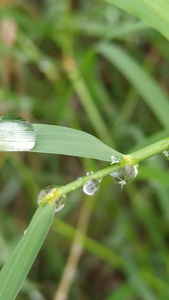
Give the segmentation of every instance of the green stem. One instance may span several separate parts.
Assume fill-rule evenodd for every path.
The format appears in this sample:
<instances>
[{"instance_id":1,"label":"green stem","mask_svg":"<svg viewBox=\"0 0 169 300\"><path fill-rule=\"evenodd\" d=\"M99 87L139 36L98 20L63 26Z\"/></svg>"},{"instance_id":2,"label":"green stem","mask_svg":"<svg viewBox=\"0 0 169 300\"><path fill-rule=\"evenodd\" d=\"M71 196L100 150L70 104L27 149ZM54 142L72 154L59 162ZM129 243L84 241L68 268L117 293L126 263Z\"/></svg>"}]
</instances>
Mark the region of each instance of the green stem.
<instances>
[{"instance_id":1,"label":"green stem","mask_svg":"<svg viewBox=\"0 0 169 300\"><path fill-rule=\"evenodd\" d=\"M80 187L81 187L88 181L94 179L98 180L98 179L102 178L107 175L125 166L126 165L134 165L161 152L169 148L169 138L165 138L165 139L159 141L153 144L130 154L126 155L123 156L123 161L120 163L116 163L96 172L88 176L81 177L74 181L66 185L59 188L58 191L59 196L63 195L75 190Z\"/></svg>"},{"instance_id":2,"label":"green stem","mask_svg":"<svg viewBox=\"0 0 169 300\"><path fill-rule=\"evenodd\" d=\"M148 146L137 151L132 153L129 155L132 161L132 164L136 164L144 160L157 154L162 152L163 151L167 150L169 147L169 138L166 138L159 141Z\"/></svg>"},{"instance_id":3,"label":"green stem","mask_svg":"<svg viewBox=\"0 0 169 300\"><path fill-rule=\"evenodd\" d=\"M73 191L82 186L88 181L92 179L96 179L97 180L102 178L107 175L108 175L112 172L116 171L117 170L124 165L120 164L115 164L113 165L112 165L96 172L90 175L79 178L76 180L64 186L59 187L58 192L59 196L65 194L69 193L69 192Z\"/></svg>"},{"instance_id":4,"label":"green stem","mask_svg":"<svg viewBox=\"0 0 169 300\"><path fill-rule=\"evenodd\" d=\"M137 151L127 155L123 155L122 161L118 163L115 163L90 175L85 176L78 179L64 186L58 188L57 186L55 190L50 193L44 196L41 200L41 204L43 204L49 202L54 203L56 199L57 198L63 195L75 190L80 187L84 186L88 181L94 179L98 180L112 173L113 172L118 170L126 165L135 165L142 161L159 153L169 148L169 138L166 138L148 146Z\"/></svg>"}]
</instances>

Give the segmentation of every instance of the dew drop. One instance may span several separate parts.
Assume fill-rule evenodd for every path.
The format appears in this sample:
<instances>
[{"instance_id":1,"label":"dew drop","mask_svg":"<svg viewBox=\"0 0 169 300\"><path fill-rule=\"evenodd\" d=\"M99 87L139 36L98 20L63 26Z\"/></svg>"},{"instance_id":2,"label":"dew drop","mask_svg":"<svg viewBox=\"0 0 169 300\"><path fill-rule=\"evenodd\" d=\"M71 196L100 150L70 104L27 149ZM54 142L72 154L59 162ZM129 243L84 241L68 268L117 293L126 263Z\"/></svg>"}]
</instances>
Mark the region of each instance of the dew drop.
<instances>
[{"instance_id":1,"label":"dew drop","mask_svg":"<svg viewBox=\"0 0 169 300\"><path fill-rule=\"evenodd\" d=\"M53 185L49 185L51 186L48 186L41 190L38 196L38 204L40 205L42 201L42 198L44 201L44 196L46 201L46 202L54 197L55 197L55 195L56 191L59 186ZM67 198L65 194L59 197L56 196L55 203L55 212L57 212L63 209L66 203L66 200Z\"/></svg>"},{"instance_id":2,"label":"dew drop","mask_svg":"<svg viewBox=\"0 0 169 300\"><path fill-rule=\"evenodd\" d=\"M166 150L162 152L162 154L165 159L169 160L169 150Z\"/></svg>"},{"instance_id":3,"label":"dew drop","mask_svg":"<svg viewBox=\"0 0 169 300\"><path fill-rule=\"evenodd\" d=\"M93 174L93 171L87 171L86 174L88 176Z\"/></svg>"},{"instance_id":4,"label":"dew drop","mask_svg":"<svg viewBox=\"0 0 169 300\"><path fill-rule=\"evenodd\" d=\"M98 191L99 187L99 181L95 179L94 179L87 181L87 182L83 187L83 192L88 195L93 195Z\"/></svg>"},{"instance_id":5,"label":"dew drop","mask_svg":"<svg viewBox=\"0 0 169 300\"><path fill-rule=\"evenodd\" d=\"M101 182L102 178L98 179L100 180L92 179L87 181L83 187L83 192L88 195L93 195L98 191L99 187L99 183ZM92 175L93 173L93 171L89 171L85 174L88 176Z\"/></svg>"},{"instance_id":6,"label":"dew drop","mask_svg":"<svg viewBox=\"0 0 169 300\"><path fill-rule=\"evenodd\" d=\"M20 117L11 115L6 115L8 116L4 116L0 117L0 151L27 151L31 150L34 146L35 145L36 137L35 132L32 125L27 121L24 119Z\"/></svg>"},{"instance_id":7,"label":"dew drop","mask_svg":"<svg viewBox=\"0 0 169 300\"><path fill-rule=\"evenodd\" d=\"M26 234L27 230L25 230L24 232L24 236Z\"/></svg>"},{"instance_id":8,"label":"dew drop","mask_svg":"<svg viewBox=\"0 0 169 300\"><path fill-rule=\"evenodd\" d=\"M55 203L56 209L55 207L55 212L57 212L63 209L65 206L67 198L67 197L65 194L60 197L56 199Z\"/></svg>"},{"instance_id":9,"label":"dew drop","mask_svg":"<svg viewBox=\"0 0 169 300\"><path fill-rule=\"evenodd\" d=\"M113 155L111 157L111 165L116 163L120 163L121 162L119 158L117 156Z\"/></svg>"},{"instance_id":10,"label":"dew drop","mask_svg":"<svg viewBox=\"0 0 169 300\"><path fill-rule=\"evenodd\" d=\"M117 183L121 185L121 190L125 184L130 182L136 177L138 173L138 169L136 168L139 166L133 165L134 166L130 165L126 165L126 166L118 170L111 173L110 174L110 175L115 183Z\"/></svg>"}]
</instances>

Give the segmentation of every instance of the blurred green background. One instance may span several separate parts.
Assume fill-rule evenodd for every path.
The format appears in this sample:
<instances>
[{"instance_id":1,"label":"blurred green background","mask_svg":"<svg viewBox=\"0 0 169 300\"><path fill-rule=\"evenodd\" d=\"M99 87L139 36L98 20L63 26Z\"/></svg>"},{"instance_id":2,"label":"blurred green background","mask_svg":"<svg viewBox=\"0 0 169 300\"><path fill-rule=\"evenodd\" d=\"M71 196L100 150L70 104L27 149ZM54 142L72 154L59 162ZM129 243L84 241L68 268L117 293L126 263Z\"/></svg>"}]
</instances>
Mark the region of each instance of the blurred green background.
<instances>
[{"instance_id":1,"label":"blurred green background","mask_svg":"<svg viewBox=\"0 0 169 300\"><path fill-rule=\"evenodd\" d=\"M13 114L19 115L33 123L60 125L82 130L92 134L119 151L125 153L138 149L168 135L169 121L169 105L167 97L169 90L169 62L168 41L141 21L102 1L62 0L24 1L20 0L10 1L5 0L0 2L0 115ZM138 177L121 191L120 186L113 185L110 175L102 180L98 193L91 197L86 195L79 189L69 194L65 209L56 214L54 223L19 295L16 300L63 300L61 293L67 295L67 299L126 300L140 300L169 299L169 187L168 162L159 155L142 163L139 169ZM89 170L95 171L107 166L106 162L78 158L74 157L32 153L1 153L0 160L0 265L2 266L26 229L37 206L37 195L43 187L54 184L64 185L84 175Z\"/></svg>"}]
</instances>

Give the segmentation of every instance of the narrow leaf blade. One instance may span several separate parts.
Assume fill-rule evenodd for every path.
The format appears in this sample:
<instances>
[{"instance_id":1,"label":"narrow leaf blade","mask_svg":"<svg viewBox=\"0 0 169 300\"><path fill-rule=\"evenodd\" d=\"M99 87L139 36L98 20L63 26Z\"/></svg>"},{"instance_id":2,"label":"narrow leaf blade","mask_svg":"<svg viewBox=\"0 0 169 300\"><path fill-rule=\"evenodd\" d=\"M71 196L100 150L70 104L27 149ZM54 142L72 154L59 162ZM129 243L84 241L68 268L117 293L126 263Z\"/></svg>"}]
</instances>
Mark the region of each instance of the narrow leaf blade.
<instances>
[{"instance_id":1,"label":"narrow leaf blade","mask_svg":"<svg viewBox=\"0 0 169 300\"><path fill-rule=\"evenodd\" d=\"M65 127L51 125L33 124L34 129L36 134L36 142L35 147L30 151L36 152L69 155L74 156L91 158L106 161L111 161L111 156L114 155L120 159L122 158L122 154L116 151L105 144L95 137L85 132L78 130Z\"/></svg>"},{"instance_id":2,"label":"narrow leaf blade","mask_svg":"<svg viewBox=\"0 0 169 300\"><path fill-rule=\"evenodd\" d=\"M0 273L0 299L13 300L16 296L22 285L24 280L28 273L36 257L47 234L53 219L54 215L55 206L50 204L46 204L45 206L40 206L37 210L25 234L17 246L14 250L4 266Z\"/></svg>"},{"instance_id":3,"label":"narrow leaf blade","mask_svg":"<svg viewBox=\"0 0 169 300\"><path fill-rule=\"evenodd\" d=\"M169 39L169 13L168 15L169 7L169 2L165 0L133 0L135 1L127 0L106 0L106 2L107 2L114 5L143 20L147 22L152 27L158 31L168 39Z\"/></svg>"},{"instance_id":4,"label":"narrow leaf blade","mask_svg":"<svg viewBox=\"0 0 169 300\"><path fill-rule=\"evenodd\" d=\"M122 73L130 82L140 95L142 98L154 113L161 123L162 124L167 127L169 124L168 112L169 110L169 104L168 100L163 92L155 81L133 58L122 49L118 46L114 44L105 43L101 43L96 47L97 51L101 54L107 59L122 72Z\"/></svg>"}]
</instances>

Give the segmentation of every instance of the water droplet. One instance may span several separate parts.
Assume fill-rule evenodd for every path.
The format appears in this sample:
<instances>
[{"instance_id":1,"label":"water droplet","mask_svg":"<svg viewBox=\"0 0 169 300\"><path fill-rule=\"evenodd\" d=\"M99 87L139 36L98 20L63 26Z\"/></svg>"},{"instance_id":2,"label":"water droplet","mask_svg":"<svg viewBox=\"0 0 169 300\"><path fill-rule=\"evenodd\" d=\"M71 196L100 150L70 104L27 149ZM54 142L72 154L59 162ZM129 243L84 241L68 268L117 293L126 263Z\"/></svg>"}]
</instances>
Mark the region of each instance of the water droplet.
<instances>
[{"instance_id":1,"label":"water droplet","mask_svg":"<svg viewBox=\"0 0 169 300\"><path fill-rule=\"evenodd\" d=\"M87 171L86 174L88 176L93 174L93 171Z\"/></svg>"},{"instance_id":2,"label":"water droplet","mask_svg":"<svg viewBox=\"0 0 169 300\"><path fill-rule=\"evenodd\" d=\"M51 185L50 185L41 190L38 196L38 204L40 205L42 201L42 200L46 200L46 202L54 197L56 197L53 202L55 202L55 212L57 212L63 209L66 203L66 199L67 199L66 195L63 195L59 197L57 197L57 190L59 186Z\"/></svg>"},{"instance_id":3,"label":"water droplet","mask_svg":"<svg viewBox=\"0 0 169 300\"><path fill-rule=\"evenodd\" d=\"M169 160L169 150L166 150L162 152L162 154L165 159Z\"/></svg>"},{"instance_id":4,"label":"water droplet","mask_svg":"<svg viewBox=\"0 0 169 300\"><path fill-rule=\"evenodd\" d=\"M26 234L27 230L25 230L24 232L24 236Z\"/></svg>"},{"instance_id":5,"label":"water droplet","mask_svg":"<svg viewBox=\"0 0 169 300\"><path fill-rule=\"evenodd\" d=\"M63 209L65 206L67 198L65 194L61 196L56 199L55 203L56 209L55 207L55 212L57 212Z\"/></svg>"},{"instance_id":6,"label":"water droplet","mask_svg":"<svg viewBox=\"0 0 169 300\"><path fill-rule=\"evenodd\" d=\"M113 179L114 182L120 184L122 189L123 187L126 183L127 183L131 182L137 175L138 174L138 170L136 165L127 165L122 168L118 170L111 173L110 174L110 175Z\"/></svg>"},{"instance_id":7,"label":"water droplet","mask_svg":"<svg viewBox=\"0 0 169 300\"><path fill-rule=\"evenodd\" d=\"M83 192L88 195L93 195L97 192L99 188L99 184L102 180L101 176L100 178L96 180L97 179L92 179L87 181L83 187ZM93 171L89 171L85 174L88 176L92 175L93 173Z\"/></svg>"},{"instance_id":8,"label":"water droplet","mask_svg":"<svg viewBox=\"0 0 169 300\"><path fill-rule=\"evenodd\" d=\"M121 162L119 158L117 156L113 155L111 157L111 165L116 163L120 163Z\"/></svg>"},{"instance_id":9,"label":"water droplet","mask_svg":"<svg viewBox=\"0 0 169 300\"><path fill-rule=\"evenodd\" d=\"M27 151L31 150L34 146L35 145L36 137L35 132L32 125L29 122L22 118L17 116L7 115L9 116L4 116L0 117L0 151Z\"/></svg>"},{"instance_id":10,"label":"water droplet","mask_svg":"<svg viewBox=\"0 0 169 300\"><path fill-rule=\"evenodd\" d=\"M95 179L94 179L87 181L87 182L83 187L83 192L88 195L93 195L98 191L99 187L99 181Z\"/></svg>"}]
</instances>

